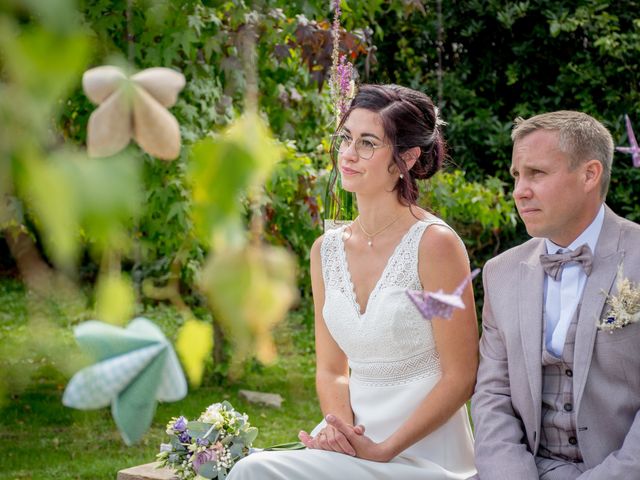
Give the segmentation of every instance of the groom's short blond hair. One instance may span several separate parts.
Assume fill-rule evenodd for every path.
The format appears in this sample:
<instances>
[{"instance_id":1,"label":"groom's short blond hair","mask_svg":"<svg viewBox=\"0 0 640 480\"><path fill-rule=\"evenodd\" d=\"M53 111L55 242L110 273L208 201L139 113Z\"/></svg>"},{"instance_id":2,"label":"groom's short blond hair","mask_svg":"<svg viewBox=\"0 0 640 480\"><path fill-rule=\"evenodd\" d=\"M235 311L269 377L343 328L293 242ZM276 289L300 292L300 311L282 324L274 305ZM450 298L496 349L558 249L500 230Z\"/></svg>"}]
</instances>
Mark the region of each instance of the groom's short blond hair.
<instances>
[{"instance_id":1,"label":"groom's short blond hair","mask_svg":"<svg viewBox=\"0 0 640 480\"><path fill-rule=\"evenodd\" d=\"M514 127L511 134L513 143L538 130L558 131L559 136L558 147L571 158L569 168L575 168L582 163L594 159L598 160L602 164L603 170L601 180L601 197L605 198L609 187L614 147L612 136L606 127L599 121L587 114L575 111L558 111L536 115L527 119L519 117L514 121Z\"/></svg>"}]
</instances>

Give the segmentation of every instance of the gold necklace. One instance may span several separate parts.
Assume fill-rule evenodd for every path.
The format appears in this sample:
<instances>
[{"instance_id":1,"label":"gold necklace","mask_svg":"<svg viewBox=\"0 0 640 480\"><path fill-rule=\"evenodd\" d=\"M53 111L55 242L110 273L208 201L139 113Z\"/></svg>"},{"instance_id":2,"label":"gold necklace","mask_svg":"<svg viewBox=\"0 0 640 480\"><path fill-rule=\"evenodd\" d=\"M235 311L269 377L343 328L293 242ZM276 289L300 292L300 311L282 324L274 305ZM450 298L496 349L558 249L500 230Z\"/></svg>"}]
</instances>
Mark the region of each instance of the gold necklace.
<instances>
[{"instance_id":1,"label":"gold necklace","mask_svg":"<svg viewBox=\"0 0 640 480\"><path fill-rule=\"evenodd\" d=\"M359 227L368 239L367 243L369 247L373 247L373 238L386 230L390 227L400 219L400 215L399 215L389 223L378 230L372 233L367 232L365 228L364 228L362 224L359 215L356 219L356 223L357 221Z\"/></svg>"}]
</instances>

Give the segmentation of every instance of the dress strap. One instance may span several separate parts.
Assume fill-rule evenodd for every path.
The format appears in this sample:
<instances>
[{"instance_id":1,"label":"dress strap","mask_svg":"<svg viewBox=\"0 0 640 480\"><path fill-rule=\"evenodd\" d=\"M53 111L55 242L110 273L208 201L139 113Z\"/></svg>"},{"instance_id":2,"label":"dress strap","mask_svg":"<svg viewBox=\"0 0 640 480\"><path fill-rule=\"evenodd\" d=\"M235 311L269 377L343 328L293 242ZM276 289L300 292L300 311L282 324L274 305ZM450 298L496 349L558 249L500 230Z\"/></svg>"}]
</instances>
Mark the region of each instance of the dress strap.
<instances>
[{"instance_id":1,"label":"dress strap","mask_svg":"<svg viewBox=\"0 0 640 480\"><path fill-rule=\"evenodd\" d=\"M322 271L325 289L337 289L348 296L349 292L344 282L346 265L341 259L341 237L348 225L344 225L338 228L327 230L324 235L320 250Z\"/></svg>"}]
</instances>

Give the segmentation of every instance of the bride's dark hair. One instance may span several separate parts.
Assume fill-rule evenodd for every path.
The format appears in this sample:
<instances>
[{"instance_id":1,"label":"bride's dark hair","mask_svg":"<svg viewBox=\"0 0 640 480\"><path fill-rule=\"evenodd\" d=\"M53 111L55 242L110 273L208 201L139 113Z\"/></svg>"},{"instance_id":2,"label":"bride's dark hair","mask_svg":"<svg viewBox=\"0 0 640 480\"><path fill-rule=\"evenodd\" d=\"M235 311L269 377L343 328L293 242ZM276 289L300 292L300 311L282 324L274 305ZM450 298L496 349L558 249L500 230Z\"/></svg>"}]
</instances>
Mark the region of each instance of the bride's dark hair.
<instances>
[{"instance_id":1,"label":"bride's dark hair","mask_svg":"<svg viewBox=\"0 0 640 480\"><path fill-rule=\"evenodd\" d=\"M419 192L416 180L429 179L442 167L446 153L446 144L439 125L437 109L430 97L419 91L396 85L365 85L360 86L348 110L342 117L336 131L339 132L352 111L357 108L369 110L380 115L387 142L392 146L392 159L403 178L399 179L394 188L401 203L408 206L416 204ZM409 171L401 155L413 147L420 147L420 156ZM331 154L334 173L329 186L332 192L338 174L337 155L332 143Z\"/></svg>"}]
</instances>

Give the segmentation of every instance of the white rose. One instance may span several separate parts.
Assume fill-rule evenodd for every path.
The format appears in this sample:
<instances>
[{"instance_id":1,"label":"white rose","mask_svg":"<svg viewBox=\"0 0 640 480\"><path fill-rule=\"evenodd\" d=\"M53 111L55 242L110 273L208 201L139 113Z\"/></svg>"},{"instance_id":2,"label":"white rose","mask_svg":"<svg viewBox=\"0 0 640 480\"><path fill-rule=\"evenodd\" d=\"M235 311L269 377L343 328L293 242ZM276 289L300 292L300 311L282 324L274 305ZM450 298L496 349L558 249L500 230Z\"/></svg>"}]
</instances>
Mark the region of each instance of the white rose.
<instances>
[{"instance_id":1,"label":"white rose","mask_svg":"<svg viewBox=\"0 0 640 480\"><path fill-rule=\"evenodd\" d=\"M200 420L206 423L214 424L218 429L223 425L224 419L220 411L221 404L217 403L207 407L206 411L201 415Z\"/></svg>"}]
</instances>

